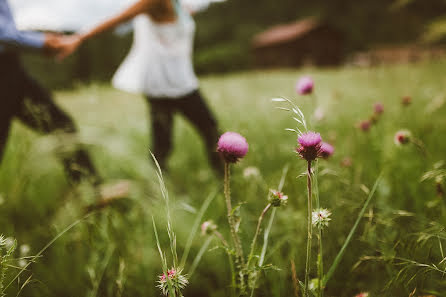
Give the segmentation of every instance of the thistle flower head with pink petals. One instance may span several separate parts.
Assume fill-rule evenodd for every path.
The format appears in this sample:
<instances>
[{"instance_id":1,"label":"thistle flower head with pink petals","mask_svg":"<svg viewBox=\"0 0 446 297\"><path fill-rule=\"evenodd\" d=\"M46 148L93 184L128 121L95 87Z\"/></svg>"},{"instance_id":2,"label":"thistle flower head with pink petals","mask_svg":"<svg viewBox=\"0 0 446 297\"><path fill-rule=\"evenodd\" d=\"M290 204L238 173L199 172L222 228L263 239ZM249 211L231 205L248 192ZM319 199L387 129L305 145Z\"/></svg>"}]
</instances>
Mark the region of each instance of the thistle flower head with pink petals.
<instances>
[{"instance_id":1,"label":"thistle flower head with pink petals","mask_svg":"<svg viewBox=\"0 0 446 297\"><path fill-rule=\"evenodd\" d=\"M169 294L169 286L168 282L170 282L170 284L175 291L175 292L179 292L187 286L189 282L188 281L187 277L181 274L182 270L173 268L167 271L167 276L164 272L163 274L159 276L158 284L157 287L162 291L163 295L168 296Z\"/></svg>"},{"instance_id":2,"label":"thistle flower head with pink petals","mask_svg":"<svg viewBox=\"0 0 446 297\"><path fill-rule=\"evenodd\" d=\"M298 81L296 85L296 90L300 95L304 95L311 94L313 90L314 86L314 82L312 78L309 76L302 76Z\"/></svg>"},{"instance_id":3,"label":"thistle flower head with pink petals","mask_svg":"<svg viewBox=\"0 0 446 297\"><path fill-rule=\"evenodd\" d=\"M300 145L296 150L299 155L304 159L308 161L312 161L316 159L319 155L321 146L322 139L319 133L311 132L307 132L298 136L298 142Z\"/></svg>"},{"instance_id":4,"label":"thistle flower head with pink petals","mask_svg":"<svg viewBox=\"0 0 446 297\"><path fill-rule=\"evenodd\" d=\"M226 162L231 163L235 163L246 155L248 151L249 146L245 138L239 134L235 132L226 132L220 136L217 146L217 150L221 155Z\"/></svg>"},{"instance_id":5,"label":"thistle flower head with pink petals","mask_svg":"<svg viewBox=\"0 0 446 297\"><path fill-rule=\"evenodd\" d=\"M330 157L334 152L334 147L328 143L322 141L320 149L319 154L320 157L326 159Z\"/></svg>"},{"instance_id":6,"label":"thistle flower head with pink petals","mask_svg":"<svg viewBox=\"0 0 446 297\"><path fill-rule=\"evenodd\" d=\"M382 114L384 111L384 105L380 102L378 102L374 104L374 113L378 115Z\"/></svg>"},{"instance_id":7,"label":"thistle flower head with pink petals","mask_svg":"<svg viewBox=\"0 0 446 297\"><path fill-rule=\"evenodd\" d=\"M277 207L286 205L288 200L288 196L277 190L270 190L270 194L268 198L268 200L271 204L272 206Z\"/></svg>"}]
</instances>

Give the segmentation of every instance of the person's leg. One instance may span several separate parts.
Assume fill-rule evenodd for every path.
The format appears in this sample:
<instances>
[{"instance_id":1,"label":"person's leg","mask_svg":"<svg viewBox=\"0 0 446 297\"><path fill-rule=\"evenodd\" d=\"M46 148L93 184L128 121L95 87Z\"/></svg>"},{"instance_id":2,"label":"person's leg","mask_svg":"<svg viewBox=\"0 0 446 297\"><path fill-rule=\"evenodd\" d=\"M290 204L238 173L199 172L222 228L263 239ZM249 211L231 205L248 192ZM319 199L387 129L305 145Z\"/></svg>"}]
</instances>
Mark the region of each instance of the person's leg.
<instances>
[{"instance_id":1,"label":"person's leg","mask_svg":"<svg viewBox=\"0 0 446 297\"><path fill-rule=\"evenodd\" d=\"M55 104L50 93L32 78L25 74L24 81L24 94L27 98L22 105L17 115L21 121L35 130L44 133L51 133L59 131L68 135L74 135L77 131L75 124L71 117ZM62 160L67 175L71 182L78 183L83 179L87 179L96 184L102 182L87 151L80 145L76 143L76 147L68 153L62 155Z\"/></svg>"},{"instance_id":2,"label":"person's leg","mask_svg":"<svg viewBox=\"0 0 446 297\"><path fill-rule=\"evenodd\" d=\"M10 127L12 120L18 109L23 98L23 91L21 85L21 67L17 56L13 54L0 54L0 165L1 163L6 146Z\"/></svg>"},{"instance_id":3,"label":"person's leg","mask_svg":"<svg viewBox=\"0 0 446 297\"><path fill-rule=\"evenodd\" d=\"M221 158L216 151L216 148L219 136L217 122L210 109L209 109L199 91L198 90L180 99L179 100L180 107L179 109L184 116L193 124L202 137L205 143L208 155L208 157L212 167L220 174L223 170Z\"/></svg>"},{"instance_id":4,"label":"person's leg","mask_svg":"<svg viewBox=\"0 0 446 297\"><path fill-rule=\"evenodd\" d=\"M5 115L1 114L0 117L0 165L2 160L8 137L10 125L12 118L12 116ZM0 108L4 108L4 106L0 106Z\"/></svg>"},{"instance_id":5,"label":"person's leg","mask_svg":"<svg viewBox=\"0 0 446 297\"><path fill-rule=\"evenodd\" d=\"M150 104L150 115L152 139L152 145L153 153L162 170L166 170L167 158L172 148L172 138L173 120L174 110L172 102L168 99L152 98L146 98Z\"/></svg>"}]
</instances>

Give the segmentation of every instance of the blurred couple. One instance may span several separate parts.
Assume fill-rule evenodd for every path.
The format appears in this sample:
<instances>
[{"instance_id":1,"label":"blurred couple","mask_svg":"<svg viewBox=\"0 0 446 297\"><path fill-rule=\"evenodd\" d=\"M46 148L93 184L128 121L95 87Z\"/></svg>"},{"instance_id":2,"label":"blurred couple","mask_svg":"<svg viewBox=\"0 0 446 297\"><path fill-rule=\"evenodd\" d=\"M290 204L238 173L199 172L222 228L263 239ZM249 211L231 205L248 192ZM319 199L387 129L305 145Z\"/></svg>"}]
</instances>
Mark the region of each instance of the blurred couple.
<instances>
[{"instance_id":1,"label":"blurred couple","mask_svg":"<svg viewBox=\"0 0 446 297\"><path fill-rule=\"evenodd\" d=\"M212 167L219 173L221 172L221 161L214 149L219 135L216 120L200 94L198 80L193 70L192 55L195 24L189 12L176 0L140 0L117 15L86 32L68 36L19 31L16 27L7 0L0 0L0 161L6 144L8 133L12 119L16 117L32 128L41 132L48 133L61 130L67 133L76 133L76 127L72 119L54 103L49 92L42 87L28 74L20 63L19 54L22 50L32 50L54 56L61 60L73 53L84 42L127 21L134 19L134 39L132 48L113 78L113 85L122 90L145 95L151 107L150 117L151 121L153 151L162 169L166 169L168 156L172 148L173 115L179 111L194 125L204 140ZM102 182L87 152L80 146L72 155L62 159L69 179L76 183L85 178L97 185ZM28 113L25 107L29 104L36 105L45 113L45 118Z\"/></svg>"}]
</instances>

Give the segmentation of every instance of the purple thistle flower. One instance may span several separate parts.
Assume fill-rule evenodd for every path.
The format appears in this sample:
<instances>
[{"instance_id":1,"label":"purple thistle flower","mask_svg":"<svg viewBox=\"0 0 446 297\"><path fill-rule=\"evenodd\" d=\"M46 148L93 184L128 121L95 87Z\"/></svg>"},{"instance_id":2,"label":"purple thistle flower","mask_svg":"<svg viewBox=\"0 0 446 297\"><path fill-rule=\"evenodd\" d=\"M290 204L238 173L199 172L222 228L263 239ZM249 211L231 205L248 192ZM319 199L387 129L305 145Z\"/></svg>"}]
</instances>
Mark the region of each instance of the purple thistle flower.
<instances>
[{"instance_id":1,"label":"purple thistle flower","mask_svg":"<svg viewBox=\"0 0 446 297\"><path fill-rule=\"evenodd\" d=\"M322 141L319 153L319 157L326 159L330 157L334 152L334 147L328 143Z\"/></svg>"},{"instance_id":2,"label":"purple thistle flower","mask_svg":"<svg viewBox=\"0 0 446 297\"><path fill-rule=\"evenodd\" d=\"M300 156L304 159L308 161L312 161L316 159L318 156L320 151L322 139L319 133L311 132L301 134L298 138L298 142L300 145L296 150Z\"/></svg>"},{"instance_id":3,"label":"purple thistle flower","mask_svg":"<svg viewBox=\"0 0 446 297\"><path fill-rule=\"evenodd\" d=\"M383 113L384 111L384 105L380 102L378 102L374 104L374 110L375 114L379 115Z\"/></svg>"},{"instance_id":4,"label":"purple thistle flower","mask_svg":"<svg viewBox=\"0 0 446 297\"><path fill-rule=\"evenodd\" d=\"M239 159L244 157L247 154L249 146L245 138L239 134L235 132L227 132L220 136L217 146L217 151L221 154L225 161L231 163L236 163Z\"/></svg>"},{"instance_id":5,"label":"purple thistle flower","mask_svg":"<svg viewBox=\"0 0 446 297\"><path fill-rule=\"evenodd\" d=\"M297 90L298 94L303 95L311 94L313 91L314 86L314 82L312 78L308 76L304 76L299 79L296 85L296 92Z\"/></svg>"}]
</instances>

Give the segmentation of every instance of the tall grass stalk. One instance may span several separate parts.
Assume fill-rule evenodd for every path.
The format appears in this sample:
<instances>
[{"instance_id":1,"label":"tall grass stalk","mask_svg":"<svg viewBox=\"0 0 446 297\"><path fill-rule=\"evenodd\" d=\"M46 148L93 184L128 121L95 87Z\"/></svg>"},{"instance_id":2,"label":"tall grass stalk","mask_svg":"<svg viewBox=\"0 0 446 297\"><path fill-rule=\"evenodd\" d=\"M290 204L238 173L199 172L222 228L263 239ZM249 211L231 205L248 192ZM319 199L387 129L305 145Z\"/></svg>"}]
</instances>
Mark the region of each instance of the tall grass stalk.
<instances>
[{"instance_id":1,"label":"tall grass stalk","mask_svg":"<svg viewBox=\"0 0 446 297\"><path fill-rule=\"evenodd\" d=\"M200 226L200 222L202 221L204 215L210 204L214 199L217 196L218 190L214 190L216 191L211 192L205 200L198 213L196 217L192 228L187 241L180 263L180 267L184 268L188 256L196 233ZM189 275L191 274L190 272Z\"/></svg>"},{"instance_id":2,"label":"tall grass stalk","mask_svg":"<svg viewBox=\"0 0 446 297\"><path fill-rule=\"evenodd\" d=\"M258 236L260 232L260 230L261 224L267 212L268 212L272 205L273 204L269 203L268 204L264 209L258 219L258 222L253 240L251 244L251 248L247 263L247 266L249 269L250 263L254 255L255 249L256 244Z\"/></svg>"},{"instance_id":3,"label":"tall grass stalk","mask_svg":"<svg viewBox=\"0 0 446 297\"><path fill-rule=\"evenodd\" d=\"M329 269L322 282L322 285L324 288L333 275L337 267L341 261L346 249L350 242L369 204L374 195L384 173L381 173L376 180L371 191L370 192L359 213L357 218L346 239L343 245L335 258L334 262Z\"/></svg>"},{"instance_id":4,"label":"tall grass stalk","mask_svg":"<svg viewBox=\"0 0 446 297\"><path fill-rule=\"evenodd\" d=\"M309 286L309 278L311 270L311 258L312 236L312 231L313 233L312 226L312 182L311 161L307 161L307 190L308 198L307 196L308 201L307 206L308 206L307 210L308 214L307 219L307 237L306 260L305 275L304 292L305 296L310 297Z\"/></svg>"},{"instance_id":5,"label":"tall grass stalk","mask_svg":"<svg viewBox=\"0 0 446 297\"><path fill-rule=\"evenodd\" d=\"M262 267L264 263L268 246L268 241L277 209L278 208L273 208L271 214L267 227L265 230L263 238L263 244L259 259L257 266L258 267ZM289 167L288 163L283 169L281 179L279 183L278 190L280 192L282 191L289 168ZM253 283L250 296L253 297L256 286L257 280L258 280L258 276L256 273Z\"/></svg>"},{"instance_id":6,"label":"tall grass stalk","mask_svg":"<svg viewBox=\"0 0 446 297\"><path fill-rule=\"evenodd\" d=\"M230 230L235 250L236 259L236 263L240 280L240 284L242 292L244 289L244 279L243 275L244 263L243 251L241 245L240 239L237 233L236 227L236 223L233 216L234 216L231 202L230 191L230 164L227 162L225 162L224 169L224 192L227 209L227 214L228 222L230 226Z\"/></svg>"},{"instance_id":7,"label":"tall grass stalk","mask_svg":"<svg viewBox=\"0 0 446 297\"><path fill-rule=\"evenodd\" d=\"M33 258L35 259L39 257L51 246L61 237L67 232L77 225L85 220L89 217L95 213L93 212L87 214L83 217L77 220L68 226L63 230L59 233L40 250ZM29 261L17 274L0 293L0 294L4 294L4 293L20 276L33 262L34 261Z\"/></svg>"},{"instance_id":8,"label":"tall grass stalk","mask_svg":"<svg viewBox=\"0 0 446 297\"><path fill-rule=\"evenodd\" d=\"M191 268L189 269L188 276L191 277L195 271L202 257L208 248L213 238L210 236L209 236L204 243L200 249L197 255L191 265Z\"/></svg>"},{"instance_id":9,"label":"tall grass stalk","mask_svg":"<svg viewBox=\"0 0 446 297\"><path fill-rule=\"evenodd\" d=\"M318 267L317 269L318 273L318 295L319 297L323 297L323 291L322 280L324 276L323 267L323 251L322 232L322 228L318 228L318 263L317 261ZM320 199L319 195L318 178L318 172L319 174L318 165L318 160L316 160L314 168L313 181L314 179L314 190L316 206L317 209L320 209Z\"/></svg>"}]
</instances>

